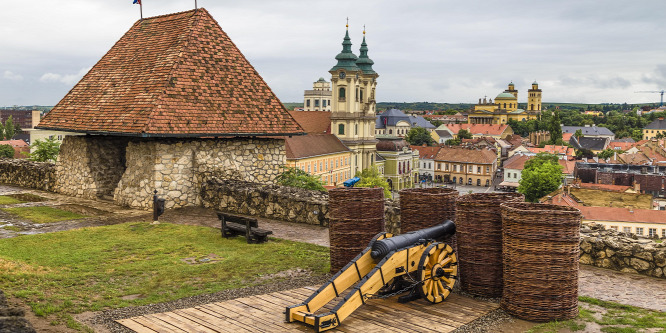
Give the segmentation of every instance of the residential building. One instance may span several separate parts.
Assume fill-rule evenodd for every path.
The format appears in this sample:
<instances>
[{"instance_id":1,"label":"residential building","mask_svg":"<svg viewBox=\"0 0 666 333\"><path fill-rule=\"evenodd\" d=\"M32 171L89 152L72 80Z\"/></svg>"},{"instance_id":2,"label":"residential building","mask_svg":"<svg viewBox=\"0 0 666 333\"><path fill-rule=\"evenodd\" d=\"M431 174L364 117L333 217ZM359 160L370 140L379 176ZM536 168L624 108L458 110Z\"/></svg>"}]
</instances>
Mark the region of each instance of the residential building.
<instances>
[{"instance_id":1,"label":"residential building","mask_svg":"<svg viewBox=\"0 0 666 333\"><path fill-rule=\"evenodd\" d=\"M439 115L429 114L423 115L423 119L424 118L428 120L436 120L440 121L445 124L454 123L467 123L468 121L468 116L460 113L458 113L454 115Z\"/></svg>"},{"instance_id":2,"label":"residential building","mask_svg":"<svg viewBox=\"0 0 666 333\"><path fill-rule=\"evenodd\" d=\"M573 135L579 129L582 133L583 137L605 138L609 138L611 140L615 140L615 135L612 131L605 127L598 127L595 125L591 126L587 125L585 126L561 126L563 137L565 133L569 133Z\"/></svg>"},{"instance_id":3,"label":"residential building","mask_svg":"<svg viewBox=\"0 0 666 333\"><path fill-rule=\"evenodd\" d=\"M422 180L433 181L435 176L435 158L440 148L439 146L417 146L413 145L409 147L414 151L418 151L419 155L418 166L418 180L421 181Z\"/></svg>"},{"instance_id":4,"label":"residential building","mask_svg":"<svg viewBox=\"0 0 666 333\"><path fill-rule=\"evenodd\" d=\"M468 115L468 123L473 124L506 124L509 120L524 121L538 119L542 108L542 91L538 87L538 82L532 83L532 88L528 90L527 110L518 108L518 93L512 81L505 91L496 96L495 101L485 98L479 99L479 103L474 106L474 110Z\"/></svg>"},{"instance_id":5,"label":"residential building","mask_svg":"<svg viewBox=\"0 0 666 333\"><path fill-rule=\"evenodd\" d=\"M25 158L29 157L26 155L30 152L30 148L29 146L25 141L21 140L7 140L3 141L0 141L0 145L7 145L11 146L14 150L14 154L13 158Z\"/></svg>"},{"instance_id":6,"label":"residential building","mask_svg":"<svg viewBox=\"0 0 666 333\"><path fill-rule=\"evenodd\" d=\"M659 133L662 137L666 137L666 121L663 117L659 117L661 118L656 119L646 126L643 130L643 139L648 140L656 138Z\"/></svg>"},{"instance_id":7,"label":"residential building","mask_svg":"<svg viewBox=\"0 0 666 333\"><path fill-rule=\"evenodd\" d=\"M445 130L436 129L430 133L435 143L440 144L444 144L449 140L453 139L453 137L449 131Z\"/></svg>"},{"instance_id":8,"label":"residential building","mask_svg":"<svg viewBox=\"0 0 666 333\"><path fill-rule=\"evenodd\" d=\"M384 159L384 177L389 183L390 188L394 191L398 191L405 188L411 188L418 179L419 167L418 168L419 158L419 152L412 150L404 139L395 136L383 135L377 136L378 141L376 149L378 154Z\"/></svg>"},{"instance_id":9,"label":"residential building","mask_svg":"<svg viewBox=\"0 0 666 333\"><path fill-rule=\"evenodd\" d=\"M304 95L304 104L303 111L331 111L331 100L332 94L331 90L330 83L326 81L322 76L319 80L313 83L313 90L305 90Z\"/></svg>"},{"instance_id":10,"label":"residential building","mask_svg":"<svg viewBox=\"0 0 666 333\"><path fill-rule=\"evenodd\" d=\"M38 110L29 110L7 109L0 109L0 121L4 125L8 118L12 116L12 122L17 125L22 129L28 129L32 128L38 124L41 118L41 112Z\"/></svg>"},{"instance_id":11,"label":"residential building","mask_svg":"<svg viewBox=\"0 0 666 333\"><path fill-rule=\"evenodd\" d=\"M584 183L591 183L630 186L639 185L640 192L650 194L654 197L666 198L666 166L654 165L607 164L584 162L576 162L574 177Z\"/></svg>"},{"instance_id":12,"label":"residential building","mask_svg":"<svg viewBox=\"0 0 666 333\"><path fill-rule=\"evenodd\" d=\"M456 138L458 133L461 129L465 129L471 133L473 138L484 137L491 137L495 139L503 139L509 136L514 134L514 133L510 126L505 124L471 124L444 124L437 128L439 130L445 130L449 131L450 135Z\"/></svg>"},{"instance_id":13,"label":"residential building","mask_svg":"<svg viewBox=\"0 0 666 333\"><path fill-rule=\"evenodd\" d=\"M525 155L534 156L539 153L548 153L552 154L557 155L559 159L573 159L575 155L574 149L568 146L552 145L546 145L542 148L532 147L527 147L528 153Z\"/></svg>"},{"instance_id":14,"label":"residential building","mask_svg":"<svg viewBox=\"0 0 666 333\"><path fill-rule=\"evenodd\" d=\"M70 132L62 131L48 130L36 129L27 129L23 131L29 134L29 141L32 145L37 139L43 141L47 139L53 139L61 144L66 136L78 136L85 135L85 133Z\"/></svg>"},{"instance_id":15,"label":"residential building","mask_svg":"<svg viewBox=\"0 0 666 333\"><path fill-rule=\"evenodd\" d=\"M497 166L497 156L495 151L485 148L470 148L458 146L442 146L435 158L435 178L440 181L479 186L491 186Z\"/></svg>"},{"instance_id":16,"label":"residential building","mask_svg":"<svg viewBox=\"0 0 666 333\"><path fill-rule=\"evenodd\" d=\"M338 63L329 70L332 77L331 122L332 133L338 137L351 151L351 173L354 174L373 165L375 161L377 140L375 138L376 108L375 92L378 75L372 68L373 62L368 56L368 49L365 38L365 31L358 58L351 50L352 43L347 30L342 44L344 49L335 57Z\"/></svg>"},{"instance_id":17,"label":"residential building","mask_svg":"<svg viewBox=\"0 0 666 333\"><path fill-rule=\"evenodd\" d=\"M435 126L421 116L407 115L399 109L391 109L377 115L375 126L375 135L392 135L400 137L404 137L408 133L411 128L418 127L426 128L430 132L435 131Z\"/></svg>"}]
</instances>

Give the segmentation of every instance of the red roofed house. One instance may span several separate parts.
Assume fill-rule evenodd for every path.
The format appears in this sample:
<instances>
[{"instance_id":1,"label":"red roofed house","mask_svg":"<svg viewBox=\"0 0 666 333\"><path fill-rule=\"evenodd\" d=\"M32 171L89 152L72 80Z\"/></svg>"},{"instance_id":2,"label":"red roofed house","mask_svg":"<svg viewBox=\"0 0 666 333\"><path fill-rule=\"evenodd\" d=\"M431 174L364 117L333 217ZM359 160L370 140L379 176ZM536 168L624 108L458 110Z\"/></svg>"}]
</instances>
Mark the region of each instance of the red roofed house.
<instances>
[{"instance_id":1,"label":"red roofed house","mask_svg":"<svg viewBox=\"0 0 666 333\"><path fill-rule=\"evenodd\" d=\"M498 186L518 187L521 179L521 174L526 162L535 156L519 154L515 154L504 162L503 166L504 168L504 176L503 180ZM567 180L567 182L572 182L574 178L573 176L575 165L575 161L572 160L560 159L558 161L563 168L562 173L563 178Z\"/></svg>"},{"instance_id":2,"label":"red roofed house","mask_svg":"<svg viewBox=\"0 0 666 333\"><path fill-rule=\"evenodd\" d=\"M421 146L411 145L410 148L414 151L418 151L419 155L418 168L419 181L424 179L430 181L434 180L435 174L435 163L434 161L440 149L440 146Z\"/></svg>"},{"instance_id":3,"label":"red roofed house","mask_svg":"<svg viewBox=\"0 0 666 333\"><path fill-rule=\"evenodd\" d=\"M559 159L573 159L575 154L574 148L567 146L549 145L545 145L543 148L529 147L526 149L532 154L530 155L535 155L542 152L558 155Z\"/></svg>"},{"instance_id":4,"label":"red roofed house","mask_svg":"<svg viewBox=\"0 0 666 333\"><path fill-rule=\"evenodd\" d=\"M442 181L447 182L451 181L460 184L483 186L489 187L492 183L493 177L497 168L497 156L495 151L487 148L469 148L457 146L442 146L435 158L435 172L436 178Z\"/></svg>"},{"instance_id":5,"label":"red roofed house","mask_svg":"<svg viewBox=\"0 0 666 333\"><path fill-rule=\"evenodd\" d=\"M208 12L201 9L143 19L136 22L130 29L41 121L37 128L42 129L86 133L86 137L65 137L56 169L57 177L56 191L82 197L112 197L116 203L137 207L151 207L153 190L166 199L167 208L199 204L199 185L211 176L270 184L280 172L280 166L285 164L285 146L283 136L303 135L303 130L287 111L266 83Z\"/></svg>"},{"instance_id":6,"label":"red roofed house","mask_svg":"<svg viewBox=\"0 0 666 333\"><path fill-rule=\"evenodd\" d=\"M27 158L27 154L30 153L30 148L28 144L24 141L22 140L7 140L5 141L0 141L0 145L7 145L11 146L14 150L14 154L13 158Z\"/></svg>"},{"instance_id":7,"label":"red roofed house","mask_svg":"<svg viewBox=\"0 0 666 333\"><path fill-rule=\"evenodd\" d=\"M510 135L513 135L513 131L509 125L503 124L458 124L444 124L453 137L456 138L459 131L462 129L468 130L472 134L473 138L482 137L492 137L495 139L503 139Z\"/></svg>"}]
</instances>

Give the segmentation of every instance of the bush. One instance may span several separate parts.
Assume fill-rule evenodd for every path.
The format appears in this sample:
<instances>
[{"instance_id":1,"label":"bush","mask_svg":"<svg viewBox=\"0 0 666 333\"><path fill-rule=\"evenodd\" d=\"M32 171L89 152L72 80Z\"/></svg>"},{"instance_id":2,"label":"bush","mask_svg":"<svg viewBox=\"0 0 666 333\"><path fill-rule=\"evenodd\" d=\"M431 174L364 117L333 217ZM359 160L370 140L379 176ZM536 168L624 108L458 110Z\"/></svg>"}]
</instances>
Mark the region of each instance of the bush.
<instances>
[{"instance_id":1,"label":"bush","mask_svg":"<svg viewBox=\"0 0 666 333\"><path fill-rule=\"evenodd\" d=\"M15 152L14 148L10 145L0 145L0 157L13 158L15 153Z\"/></svg>"},{"instance_id":2,"label":"bush","mask_svg":"<svg viewBox=\"0 0 666 333\"><path fill-rule=\"evenodd\" d=\"M283 186L288 186L320 191L325 191L327 190L323 187L324 183L320 178L312 175L300 169L292 167L282 167L286 170L279 175L276 179L277 184Z\"/></svg>"}]
</instances>

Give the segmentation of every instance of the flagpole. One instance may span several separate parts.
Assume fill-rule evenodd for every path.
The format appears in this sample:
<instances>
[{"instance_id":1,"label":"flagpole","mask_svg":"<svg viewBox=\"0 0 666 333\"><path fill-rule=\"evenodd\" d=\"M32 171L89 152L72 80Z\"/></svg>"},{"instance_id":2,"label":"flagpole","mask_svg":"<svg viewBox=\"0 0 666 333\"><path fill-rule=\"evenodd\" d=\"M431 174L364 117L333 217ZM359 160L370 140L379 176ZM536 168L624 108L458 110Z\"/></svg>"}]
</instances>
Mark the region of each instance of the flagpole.
<instances>
[{"instance_id":1,"label":"flagpole","mask_svg":"<svg viewBox=\"0 0 666 333\"><path fill-rule=\"evenodd\" d=\"M140 6L140 14L141 20L143 20L142 9L142 1L139 2Z\"/></svg>"},{"instance_id":2,"label":"flagpole","mask_svg":"<svg viewBox=\"0 0 666 333\"><path fill-rule=\"evenodd\" d=\"M195 10L199 9L198 8L197 4L197 0L195 0Z\"/></svg>"}]
</instances>

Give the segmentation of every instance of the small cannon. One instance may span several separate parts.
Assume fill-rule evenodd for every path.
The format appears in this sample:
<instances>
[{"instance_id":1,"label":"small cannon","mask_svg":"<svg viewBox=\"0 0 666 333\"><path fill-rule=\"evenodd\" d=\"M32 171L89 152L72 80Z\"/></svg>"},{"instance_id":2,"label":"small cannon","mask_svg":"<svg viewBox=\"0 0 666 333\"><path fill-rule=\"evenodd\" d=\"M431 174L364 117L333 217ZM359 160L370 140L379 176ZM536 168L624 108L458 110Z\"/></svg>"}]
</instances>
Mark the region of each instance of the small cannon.
<instances>
[{"instance_id":1,"label":"small cannon","mask_svg":"<svg viewBox=\"0 0 666 333\"><path fill-rule=\"evenodd\" d=\"M302 303L286 307L286 322L298 321L313 326L316 332L322 332L336 327L362 305L374 298L386 298L409 291L411 294L400 297L398 301L403 302L423 298L432 303L439 303L448 297L457 279L457 256L448 244L437 242L455 234L455 224L448 220L440 225L396 236L386 233L379 233L363 251ZM329 312L321 311L325 305L337 299L340 301Z\"/></svg>"}]
</instances>

